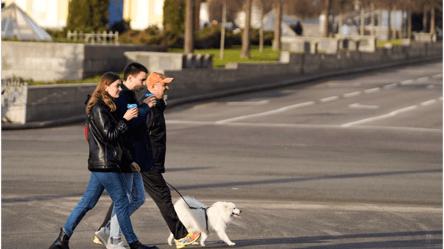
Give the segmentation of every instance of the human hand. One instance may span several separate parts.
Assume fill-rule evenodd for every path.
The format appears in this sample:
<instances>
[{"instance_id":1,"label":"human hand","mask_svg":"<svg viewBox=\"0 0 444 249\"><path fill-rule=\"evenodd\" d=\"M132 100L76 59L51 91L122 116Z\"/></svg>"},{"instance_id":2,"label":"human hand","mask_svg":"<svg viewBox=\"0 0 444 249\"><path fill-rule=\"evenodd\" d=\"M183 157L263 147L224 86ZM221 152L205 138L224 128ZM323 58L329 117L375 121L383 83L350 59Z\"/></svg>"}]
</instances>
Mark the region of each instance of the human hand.
<instances>
[{"instance_id":1,"label":"human hand","mask_svg":"<svg viewBox=\"0 0 444 249\"><path fill-rule=\"evenodd\" d=\"M140 172L140 168L138 164L136 162L132 162L130 166L130 167L133 173L134 172Z\"/></svg>"},{"instance_id":2,"label":"human hand","mask_svg":"<svg viewBox=\"0 0 444 249\"><path fill-rule=\"evenodd\" d=\"M128 121L132 119L133 118L138 116L138 110L137 106L135 107L127 110L123 117L125 119Z\"/></svg>"},{"instance_id":3,"label":"human hand","mask_svg":"<svg viewBox=\"0 0 444 249\"><path fill-rule=\"evenodd\" d=\"M147 104L149 104L147 105L151 108L157 104L157 98L155 96L151 96L145 99L144 100L143 102Z\"/></svg>"}]
</instances>

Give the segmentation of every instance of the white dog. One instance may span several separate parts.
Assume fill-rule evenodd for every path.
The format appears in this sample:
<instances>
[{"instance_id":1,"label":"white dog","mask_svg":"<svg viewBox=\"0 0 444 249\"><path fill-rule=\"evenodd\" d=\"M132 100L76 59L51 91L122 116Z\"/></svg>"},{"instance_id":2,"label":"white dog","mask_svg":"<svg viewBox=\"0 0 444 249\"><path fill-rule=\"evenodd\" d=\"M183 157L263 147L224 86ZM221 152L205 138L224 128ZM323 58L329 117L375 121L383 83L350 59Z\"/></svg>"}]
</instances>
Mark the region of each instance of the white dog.
<instances>
[{"instance_id":1,"label":"white dog","mask_svg":"<svg viewBox=\"0 0 444 249\"><path fill-rule=\"evenodd\" d=\"M237 209L234 203L228 202L215 202L212 206L208 207L191 197L185 196L185 202L182 198L177 201L174 206L180 220L189 232L201 232L200 243L201 246L205 246L204 242L210 232L216 232L221 240L230 246L234 246L235 244L228 237L225 231L226 227L226 224L230 222L233 216L240 216L241 210ZM172 245L173 239L173 234L170 234L167 244Z\"/></svg>"}]
</instances>

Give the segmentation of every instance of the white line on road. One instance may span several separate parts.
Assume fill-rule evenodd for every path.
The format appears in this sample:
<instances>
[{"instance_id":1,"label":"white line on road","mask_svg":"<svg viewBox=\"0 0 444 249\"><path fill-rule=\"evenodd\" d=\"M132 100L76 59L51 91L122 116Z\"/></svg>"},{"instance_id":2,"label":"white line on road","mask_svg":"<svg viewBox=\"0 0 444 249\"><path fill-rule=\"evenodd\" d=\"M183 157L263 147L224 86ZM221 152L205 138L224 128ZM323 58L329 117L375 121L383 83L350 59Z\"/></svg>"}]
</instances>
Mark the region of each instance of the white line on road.
<instances>
[{"instance_id":1,"label":"white line on road","mask_svg":"<svg viewBox=\"0 0 444 249\"><path fill-rule=\"evenodd\" d=\"M386 89L390 89L395 87L399 84L397 83L392 83L394 84L385 85L384 88Z\"/></svg>"},{"instance_id":2,"label":"white line on road","mask_svg":"<svg viewBox=\"0 0 444 249\"><path fill-rule=\"evenodd\" d=\"M321 99L319 100L322 102L327 102L336 100L340 97L336 96L331 96L333 97L329 97Z\"/></svg>"},{"instance_id":3,"label":"white line on road","mask_svg":"<svg viewBox=\"0 0 444 249\"><path fill-rule=\"evenodd\" d=\"M350 108L361 109L377 109L380 107L376 105L362 105L358 103L353 103L355 104L350 104L349 106Z\"/></svg>"},{"instance_id":4,"label":"white line on road","mask_svg":"<svg viewBox=\"0 0 444 249\"><path fill-rule=\"evenodd\" d=\"M353 122L347 123L340 126L344 127L348 127L361 124L383 119L389 118L397 115L398 114L416 109L419 106L415 105L413 106L412 106L397 110L384 115L374 117L361 120Z\"/></svg>"},{"instance_id":5,"label":"white line on road","mask_svg":"<svg viewBox=\"0 0 444 249\"><path fill-rule=\"evenodd\" d=\"M327 125L305 124L290 124L268 123L222 123L199 121L192 121L170 120L166 120L166 124L170 125L198 125L202 126L209 125L223 126L240 127L254 127L277 128L291 128L314 129L324 129L328 128L333 129L342 129L346 128L353 129L378 130L392 130L399 131L420 132L443 133L442 129L417 128L415 127L397 127L375 126L363 126L345 127L338 125Z\"/></svg>"},{"instance_id":6,"label":"white line on road","mask_svg":"<svg viewBox=\"0 0 444 249\"><path fill-rule=\"evenodd\" d=\"M414 80L410 79L412 80L406 80L399 83L402 85L407 85L415 83L414 82Z\"/></svg>"},{"instance_id":7,"label":"white line on road","mask_svg":"<svg viewBox=\"0 0 444 249\"><path fill-rule=\"evenodd\" d=\"M315 103L314 101L310 101L310 102L301 103L284 107L274 110L260 113L247 115L241 116L239 117L222 120L215 122L218 124L222 123L226 123L240 120L265 116L283 112L293 109L302 107L314 105Z\"/></svg>"},{"instance_id":8,"label":"white line on road","mask_svg":"<svg viewBox=\"0 0 444 249\"><path fill-rule=\"evenodd\" d=\"M347 98L356 96L361 95L361 92L357 91L359 92L355 92L344 94L343 93L343 97Z\"/></svg>"},{"instance_id":9,"label":"white line on road","mask_svg":"<svg viewBox=\"0 0 444 249\"><path fill-rule=\"evenodd\" d=\"M437 79L442 78L442 74L439 74L432 76L432 78Z\"/></svg>"},{"instance_id":10,"label":"white line on road","mask_svg":"<svg viewBox=\"0 0 444 249\"><path fill-rule=\"evenodd\" d=\"M248 106L255 105L253 106L258 105L263 105L269 103L269 100L262 100L264 101L248 102L229 102L225 103L228 105L235 106L246 106L244 105Z\"/></svg>"},{"instance_id":11,"label":"white line on road","mask_svg":"<svg viewBox=\"0 0 444 249\"><path fill-rule=\"evenodd\" d=\"M368 89L364 91L366 94L375 93L373 92L377 92L381 89L378 87L376 88Z\"/></svg>"},{"instance_id":12,"label":"white line on road","mask_svg":"<svg viewBox=\"0 0 444 249\"><path fill-rule=\"evenodd\" d=\"M437 102L438 101L434 99L432 100L426 101L421 103L421 106L425 106L433 104Z\"/></svg>"},{"instance_id":13,"label":"white line on road","mask_svg":"<svg viewBox=\"0 0 444 249\"><path fill-rule=\"evenodd\" d=\"M426 81L430 79L430 77L421 77L423 78L418 78L417 80L418 82L422 82Z\"/></svg>"}]
</instances>

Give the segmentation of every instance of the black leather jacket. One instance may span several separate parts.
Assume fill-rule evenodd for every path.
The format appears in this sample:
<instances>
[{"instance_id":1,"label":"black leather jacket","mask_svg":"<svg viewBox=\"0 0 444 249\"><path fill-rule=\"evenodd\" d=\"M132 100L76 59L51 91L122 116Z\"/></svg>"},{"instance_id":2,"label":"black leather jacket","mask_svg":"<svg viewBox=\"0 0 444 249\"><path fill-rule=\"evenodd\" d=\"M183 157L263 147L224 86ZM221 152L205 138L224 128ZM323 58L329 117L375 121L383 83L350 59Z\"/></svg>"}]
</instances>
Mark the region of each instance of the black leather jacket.
<instances>
[{"instance_id":1,"label":"black leather jacket","mask_svg":"<svg viewBox=\"0 0 444 249\"><path fill-rule=\"evenodd\" d=\"M122 145L122 135L127 131L129 127L125 119L116 120L117 112L110 112L110 108L106 104L100 101L91 108L91 113L87 115L86 125L88 130L87 134L87 138L89 146L88 170L95 172L123 172L127 171L120 168L120 166L123 153L129 161L133 161L130 154Z\"/></svg>"}]
</instances>

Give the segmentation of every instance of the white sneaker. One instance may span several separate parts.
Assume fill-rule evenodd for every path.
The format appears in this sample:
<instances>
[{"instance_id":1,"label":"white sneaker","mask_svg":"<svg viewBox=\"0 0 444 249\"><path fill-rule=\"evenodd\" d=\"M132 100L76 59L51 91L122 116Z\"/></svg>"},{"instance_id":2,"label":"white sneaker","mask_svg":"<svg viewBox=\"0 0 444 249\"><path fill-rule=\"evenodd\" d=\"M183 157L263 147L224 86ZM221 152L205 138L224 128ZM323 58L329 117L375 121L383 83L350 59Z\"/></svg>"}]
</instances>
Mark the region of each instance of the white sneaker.
<instances>
[{"instance_id":1,"label":"white sneaker","mask_svg":"<svg viewBox=\"0 0 444 249\"><path fill-rule=\"evenodd\" d=\"M107 244L109 238L110 230L108 228L104 227L102 227L99 231L95 232L96 236L102 243L106 248Z\"/></svg>"},{"instance_id":2,"label":"white sneaker","mask_svg":"<svg viewBox=\"0 0 444 249\"><path fill-rule=\"evenodd\" d=\"M112 239L110 236L108 239L106 248L109 249L125 249L124 244L124 242L119 239Z\"/></svg>"}]
</instances>

